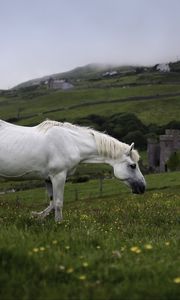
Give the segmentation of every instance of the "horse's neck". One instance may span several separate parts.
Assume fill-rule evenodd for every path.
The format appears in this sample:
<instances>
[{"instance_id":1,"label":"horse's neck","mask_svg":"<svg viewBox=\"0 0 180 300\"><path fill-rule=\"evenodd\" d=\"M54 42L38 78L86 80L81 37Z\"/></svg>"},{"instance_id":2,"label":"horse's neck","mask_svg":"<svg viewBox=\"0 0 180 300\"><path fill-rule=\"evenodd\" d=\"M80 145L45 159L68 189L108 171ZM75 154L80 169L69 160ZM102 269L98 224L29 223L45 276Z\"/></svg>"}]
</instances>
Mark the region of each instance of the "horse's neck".
<instances>
[{"instance_id":1,"label":"horse's neck","mask_svg":"<svg viewBox=\"0 0 180 300\"><path fill-rule=\"evenodd\" d=\"M106 157L103 156L98 153L97 145L94 137L93 134L89 133L82 135L78 141L79 144L78 147L79 148L81 157L83 157L82 162L83 163L106 163L111 164L111 160Z\"/></svg>"}]
</instances>

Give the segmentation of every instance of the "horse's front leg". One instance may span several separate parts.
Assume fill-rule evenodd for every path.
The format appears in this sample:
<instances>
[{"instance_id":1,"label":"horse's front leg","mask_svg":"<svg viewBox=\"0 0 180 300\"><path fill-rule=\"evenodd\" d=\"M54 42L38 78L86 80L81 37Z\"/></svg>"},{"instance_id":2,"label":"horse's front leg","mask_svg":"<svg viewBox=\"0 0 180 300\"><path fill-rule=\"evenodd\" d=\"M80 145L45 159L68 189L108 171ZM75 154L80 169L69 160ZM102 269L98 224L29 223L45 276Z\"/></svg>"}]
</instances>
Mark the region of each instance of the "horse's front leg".
<instances>
[{"instance_id":1,"label":"horse's front leg","mask_svg":"<svg viewBox=\"0 0 180 300\"><path fill-rule=\"evenodd\" d=\"M51 179L53 190L53 205L55 212L55 221L58 222L62 221L63 217L62 216L63 203L64 189L66 178L66 176L67 172L65 171L51 177Z\"/></svg>"}]
</instances>

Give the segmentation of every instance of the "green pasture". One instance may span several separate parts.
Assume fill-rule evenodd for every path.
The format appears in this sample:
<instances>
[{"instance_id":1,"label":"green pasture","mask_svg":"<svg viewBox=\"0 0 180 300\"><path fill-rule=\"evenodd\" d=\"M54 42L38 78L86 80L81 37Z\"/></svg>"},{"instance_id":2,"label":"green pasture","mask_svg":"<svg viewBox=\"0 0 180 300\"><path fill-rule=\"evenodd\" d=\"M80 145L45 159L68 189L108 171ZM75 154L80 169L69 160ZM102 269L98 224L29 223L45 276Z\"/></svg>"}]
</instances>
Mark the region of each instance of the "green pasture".
<instances>
[{"instance_id":1,"label":"green pasture","mask_svg":"<svg viewBox=\"0 0 180 300\"><path fill-rule=\"evenodd\" d=\"M61 111L52 113L49 112L48 114L39 116L39 121L43 121L45 118L45 116L50 119L61 119L66 118L64 119L72 121L75 119L80 118L93 113L100 115L107 116L115 114L115 113L124 112L134 113L141 121L147 125L151 123L155 123L159 125L166 124L173 120L178 120L179 118L180 105L180 101L178 97L174 98L148 100L119 102L113 103L109 103L89 105L86 107L84 106L68 110ZM31 122L36 122L36 117L22 121L27 125Z\"/></svg>"},{"instance_id":2,"label":"green pasture","mask_svg":"<svg viewBox=\"0 0 180 300\"><path fill-rule=\"evenodd\" d=\"M131 112L137 115L141 120L147 124L154 123L161 125L177 119L180 106L179 96L180 92L180 85L176 82L162 82L159 84L155 81L148 84L127 85L130 79L136 83L146 79L141 76L133 75L131 76L123 76L118 79L107 80L107 79L102 80L101 83L92 84L91 81L83 81L79 87L78 83L73 90L65 91L57 91L49 90L43 87L36 89L24 89L0 94L0 118L5 120L20 117L18 124L27 125L36 124L44 119L49 118L59 120L65 119L72 122L81 117L84 117L92 113L106 116L118 112ZM117 85L123 80L125 85ZM148 100L146 97L150 97Z\"/></svg>"},{"instance_id":3,"label":"green pasture","mask_svg":"<svg viewBox=\"0 0 180 300\"><path fill-rule=\"evenodd\" d=\"M30 211L43 209L48 203L47 194L43 188L39 188L0 195L0 296L1 300L22 299L63 299L108 299L133 299L165 299L170 300L178 299L180 283L179 252L179 221L180 195L179 172L156 174L146 176L147 190L144 195L133 195L127 187L115 179L104 179L101 190L100 180L93 180L83 183L74 184L70 182L66 183L63 215L65 220L57 225L54 221L53 215L42 221L31 217ZM5 183L1 181L1 191Z\"/></svg>"}]
</instances>

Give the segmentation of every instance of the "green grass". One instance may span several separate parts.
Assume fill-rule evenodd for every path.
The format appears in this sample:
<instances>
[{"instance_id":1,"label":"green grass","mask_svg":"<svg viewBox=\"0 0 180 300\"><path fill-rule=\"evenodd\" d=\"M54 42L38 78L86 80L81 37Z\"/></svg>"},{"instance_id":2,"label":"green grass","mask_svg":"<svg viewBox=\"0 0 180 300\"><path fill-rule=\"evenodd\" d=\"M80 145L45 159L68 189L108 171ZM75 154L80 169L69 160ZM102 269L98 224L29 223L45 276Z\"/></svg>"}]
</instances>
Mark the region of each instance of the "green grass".
<instances>
[{"instance_id":1,"label":"green grass","mask_svg":"<svg viewBox=\"0 0 180 300\"><path fill-rule=\"evenodd\" d=\"M173 280L180 276L180 270L178 270L178 262L179 247L178 242L180 197L179 172L151 175L146 178L148 185L147 192L143 195L132 195L126 186L113 179L105 180L103 184L103 193L99 192L99 180L94 180L80 184L67 183L65 191L64 220L61 224L55 224L53 216L49 216L44 222L31 218L30 211L35 209L39 210L47 205L47 196L42 188L9 194L0 195L0 296L1 300L18 299L100 299L144 299L178 299L179 285Z\"/></svg>"},{"instance_id":2,"label":"green grass","mask_svg":"<svg viewBox=\"0 0 180 300\"><path fill-rule=\"evenodd\" d=\"M112 103L94 104L86 106L82 106L77 108L66 109L61 111L53 112L49 112L45 114L40 114L36 116L26 119L21 120L17 123L24 125L36 124L42 121L47 118L57 120L63 120L64 118L69 121L72 122L79 118L84 117L90 114L96 114L104 116L112 115L116 113L123 112L128 112L133 113L139 118L147 125L151 123L155 123L159 125L163 125L168 123L173 120L177 120L179 117L180 104L179 97L172 98L168 97L169 98L162 99L129 101ZM167 110L163 110L166 105Z\"/></svg>"}]
</instances>

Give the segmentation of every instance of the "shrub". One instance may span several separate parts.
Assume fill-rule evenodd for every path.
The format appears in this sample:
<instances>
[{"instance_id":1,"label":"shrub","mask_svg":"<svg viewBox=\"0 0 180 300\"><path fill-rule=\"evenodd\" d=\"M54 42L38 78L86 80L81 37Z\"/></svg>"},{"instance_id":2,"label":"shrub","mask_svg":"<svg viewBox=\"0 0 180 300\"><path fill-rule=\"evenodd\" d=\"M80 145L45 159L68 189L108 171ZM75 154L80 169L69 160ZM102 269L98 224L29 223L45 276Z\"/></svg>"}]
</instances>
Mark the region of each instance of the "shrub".
<instances>
[{"instance_id":1,"label":"shrub","mask_svg":"<svg viewBox=\"0 0 180 300\"><path fill-rule=\"evenodd\" d=\"M145 149L146 147L146 143L147 145L146 139L142 132L138 130L130 132L123 138L123 140L124 142L130 144L133 142L135 143L135 146L139 147L137 148Z\"/></svg>"},{"instance_id":2,"label":"shrub","mask_svg":"<svg viewBox=\"0 0 180 300\"><path fill-rule=\"evenodd\" d=\"M81 183L86 182L90 180L90 177L87 175L80 175L82 176L77 176L72 179L72 183Z\"/></svg>"},{"instance_id":3,"label":"shrub","mask_svg":"<svg viewBox=\"0 0 180 300\"><path fill-rule=\"evenodd\" d=\"M170 171L175 171L180 169L180 152L174 152L170 157L168 161L167 162L167 166Z\"/></svg>"}]
</instances>

